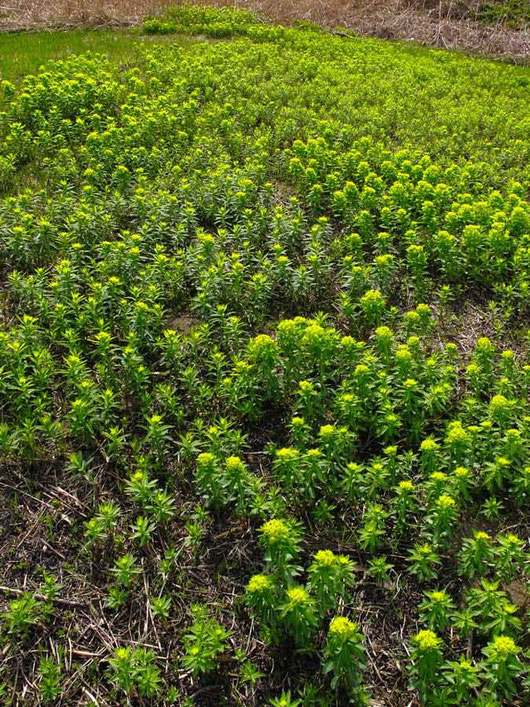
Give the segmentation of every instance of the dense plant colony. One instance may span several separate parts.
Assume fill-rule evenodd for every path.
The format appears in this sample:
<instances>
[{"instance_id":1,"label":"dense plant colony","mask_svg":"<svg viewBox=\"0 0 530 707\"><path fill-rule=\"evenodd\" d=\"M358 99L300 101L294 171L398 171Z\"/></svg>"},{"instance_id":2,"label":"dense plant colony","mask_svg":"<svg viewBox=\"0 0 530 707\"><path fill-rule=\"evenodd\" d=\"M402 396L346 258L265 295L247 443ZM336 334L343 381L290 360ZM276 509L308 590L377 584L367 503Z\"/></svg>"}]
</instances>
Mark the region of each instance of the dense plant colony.
<instances>
[{"instance_id":1,"label":"dense plant colony","mask_svg":"<svg viewBox=\"0 0 530 707\"><path fill-rule=\"evenodd\" d=\"M480 3L477 9L477 13L478 19L486 23L503 23L511 27L523 29L527 29L530 24L530 7L527 0L488 0Z\"/></svg>"},{"instance_id":2,"label":"dense plant colony","mask_svg":"<svg viewBox=\"0 0 530 707\"><path fill-rule=\"evenodd\" d=\"M5 81L0 156L1 360L0 485L4 503L0 690L8 703L122 704L361 705L376 697L384 704L499 705L526 702L527 518L530 494L530 367L529 363L530 253L528 71L432 52L421 53L372 41L333 38L312 28L288 30L259 23L252 15L186 8L146 24L146 30L200 34L198 42L143 50L138 65L117 67L101 56L84 55L53 63L17 87ZM230 42L203 41L205 37L237 37Z\"/></svg>"}]
</instances>

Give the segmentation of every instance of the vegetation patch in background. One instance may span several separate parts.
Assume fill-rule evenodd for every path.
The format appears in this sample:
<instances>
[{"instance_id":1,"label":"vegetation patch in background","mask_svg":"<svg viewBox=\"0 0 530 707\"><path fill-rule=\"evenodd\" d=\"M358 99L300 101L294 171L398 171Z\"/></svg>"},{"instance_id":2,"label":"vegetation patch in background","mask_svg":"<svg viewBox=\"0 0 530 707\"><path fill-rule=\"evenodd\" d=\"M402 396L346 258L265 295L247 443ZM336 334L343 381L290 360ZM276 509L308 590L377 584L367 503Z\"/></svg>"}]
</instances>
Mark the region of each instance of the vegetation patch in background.
<instances>
[{"instance_id":1,"label":"vegetation patch in background","mask_svg":"<svg viewBox=\"0 0 530 707\"><path fill-rule=\"evenodd\" d=\"M482 3L479 7L479 16L481 20L486 23L497 23L501 22L513 27L530 27L530 3L526 0L498 0L495 2L490 2Z\"/></svg>"},{"instance_id":2,"label":"vegetation patch in background","mask_svg":"<svg viewBox=\"0 0 530 707\"><path fill-rule=\"evenodd\" d=\"M2 59L0 66L0 80L16 81L28 74L36 73L44 62L54 59L59 59L89 51L101 54L120 64L137 63L139 51L144 44L162 43L166 40L162 37L141 36L136 28L128 30L117 30L107 29L87 31L83 30L74 30L62 32L37 32L0 34L0 52ZM184 37L180 42L187 42ZM175 42L174 38L170 41Z\"/></svg>"},{"instance_id":3,"label":"vegetation patch in background","mask_svg":"<svg viewBox=\"0 0 530 707\"><path fill-rule=\"evenodd\" d=\"M299 22L309 22L328 28L345 27L349 33L392 39L411 40L423 45L457 49L490 56L497 56L519 63L527 63L530 50L524 15L528 10L523 0L523 13L515 1L503 5L511 8L505 19L496 18L493 22L479 20L481 0L381 0L377 2L337 0L324 3L316 0L246 0L244 8L258 12L272 22L291 26ZM30 0L10 0L9 5L0 8L0 30L14 31L19 30L91 28L113 28L140 24L146 15L151 14L159 17L170 7L184 4L176 0L53 0L37 3ZM237 11L239 6L228 0L203 0L202 5L223 6ZM509 21L510 16L519 18L516 24Z\"/></svg>"}]
</instances>

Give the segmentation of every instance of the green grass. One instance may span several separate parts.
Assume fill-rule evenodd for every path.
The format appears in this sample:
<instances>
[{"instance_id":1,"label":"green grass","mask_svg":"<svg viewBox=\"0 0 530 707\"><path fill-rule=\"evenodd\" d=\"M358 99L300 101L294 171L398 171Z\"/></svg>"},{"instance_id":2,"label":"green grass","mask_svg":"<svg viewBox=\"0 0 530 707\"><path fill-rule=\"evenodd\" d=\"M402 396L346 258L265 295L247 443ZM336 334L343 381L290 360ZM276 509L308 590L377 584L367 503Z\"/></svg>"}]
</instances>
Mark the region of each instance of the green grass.
<instances>
[{"instance_id":1,"label":"green grass","mask_svg":"<svg viewBox=\"0 0 530 707\"><path fill-rule=\"evenodd\" d=\"M0 34L0 80L16 81L26 75L36 73L40 66L47 61L61 59L88 51L100 53L119 63L127 63L136 61L143 46L155 44L174 43L175 38L140 36L137 29L130 30L98 30L49 31ZM186 43L194 40L183 37L179 42Z\"/></svg>"}]
</instances>

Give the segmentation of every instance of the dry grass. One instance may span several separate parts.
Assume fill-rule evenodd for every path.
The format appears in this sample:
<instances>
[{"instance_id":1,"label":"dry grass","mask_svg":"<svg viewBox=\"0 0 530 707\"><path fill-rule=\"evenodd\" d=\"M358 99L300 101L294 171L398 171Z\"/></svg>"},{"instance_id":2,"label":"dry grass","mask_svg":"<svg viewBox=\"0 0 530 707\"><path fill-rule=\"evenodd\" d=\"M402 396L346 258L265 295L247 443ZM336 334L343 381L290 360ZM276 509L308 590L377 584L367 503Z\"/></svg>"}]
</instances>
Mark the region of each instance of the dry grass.
<instances>
[{"instance_id":1,"label":"dry grass","mask_svg":"<svg viewBox=\"0 0 530 707\"><path fill-rule=\"evenodd\" d=\"M476 10L480 0L232 0L215 0L211 4L252 8L279 22L290 23L296 20L307 20L329 27L349 27L360 34L387 38L413 40L421 44L501 56L520 62L530 61L530 31L510 29L502 25L487 26L476 21ZM180 3L173 0L0 0L0 30L114 26L138 24L144 16L162 11L167 6Z\"/></svg>"},{"instance_id":2,"label":"dry grass","mask_svg":"<svg viewBox=\"0 0 530 707\"><path fill-rule=\"evenodd\" d=\"M456 1L452 0L373 0L367 3L362 0L353 0L351 19L347 24L354 27L363 34L388 38L414 40L422 44L450 49L457 49L489 55L502 56L523 63L530 61L530 32L511 29L501 24L489 26L478 21L476 13L478 4L477 0ZM371 11L365 11L368 5Z\"/></svg>"},{"instance_id":3,"label":"dry grass","mask_svg":"<svg viewBox=\"0 0 530 707\"><path fill-rule=\"evenodd\" d=\"M53 28L67 28L85 26L129 25L138 23L145 14L159 11L171 4L170 0L9 0L0 0L0 29L11 30L21 29L26 30Z\"/></svg>"}]
</instances>

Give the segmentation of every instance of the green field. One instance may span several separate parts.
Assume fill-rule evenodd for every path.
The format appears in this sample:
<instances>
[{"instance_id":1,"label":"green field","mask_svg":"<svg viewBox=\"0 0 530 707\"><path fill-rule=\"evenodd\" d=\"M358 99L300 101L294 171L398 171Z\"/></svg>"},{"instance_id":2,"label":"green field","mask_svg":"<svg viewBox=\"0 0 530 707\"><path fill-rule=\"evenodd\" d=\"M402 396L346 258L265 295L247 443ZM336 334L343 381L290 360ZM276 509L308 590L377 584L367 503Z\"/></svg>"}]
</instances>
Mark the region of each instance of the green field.
<instances>
[{"instance_id":1,"label":"green field","mask_svg":"<svg viewBox=\"0 0 530 707\"><path fill-rule=\"evenodd\" d=\"M28 74L36 74L44 63L51 60L64 59L81 53L96 52L117 63L124 64L137 64L142 51L155 44L188 44L192 39L148 35L140 33L137 27L129 30L112 30L106 29L90 31L76 30L69 31L29 32L6 34L0 34L0 55L2 59L0 66L0 80L18 81Z\"/></svg>"},{"instance_id":2,"label":"green field","mask_svg":"<svg viewBox=\"0 0 530 707\"><path fill-rule=\"evenodd\" d=\"M334 35L308 24L287 30L244 12L187 7L146 22L141 30L0 36L2 90L0 121L0 438L1 584L0 695L6 704L309 705L523 705L528 703L530 431L530 69L397 43Z\"/></svg>"}]
</instances>

